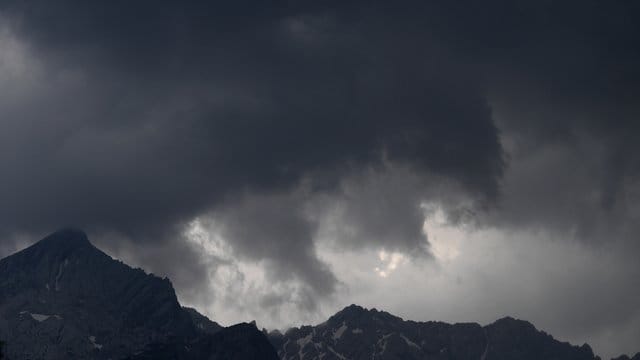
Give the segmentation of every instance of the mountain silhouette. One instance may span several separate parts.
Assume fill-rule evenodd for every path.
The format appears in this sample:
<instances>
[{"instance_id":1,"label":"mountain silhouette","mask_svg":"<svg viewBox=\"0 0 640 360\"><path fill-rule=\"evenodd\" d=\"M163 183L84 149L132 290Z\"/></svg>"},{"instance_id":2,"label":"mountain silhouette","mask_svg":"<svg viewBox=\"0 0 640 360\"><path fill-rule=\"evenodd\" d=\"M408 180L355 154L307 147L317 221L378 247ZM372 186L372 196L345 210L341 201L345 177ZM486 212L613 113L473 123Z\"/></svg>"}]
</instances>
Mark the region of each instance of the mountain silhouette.
<instances>
[{"instance_id":1,"label":"mountain silhouette","mask_svg":"<svg viewBox=\"0 0 640 360\"><path fill-rule=\"evenodd\" d=\"M186 343L203 343L211 340L223 328L192 309L186 309L179 304L171 282L128 266L110 257L92 245L84 232L74 229L63 229L46 237L32 246L0 261L0 338L7 342L6 353L7 359L121 359L137 353L141 354L154 344L177 342ZM249 330L237 336L262 337L267 341L258 329ZM202 358L203 354L186 351L181 359Z\"/></svg>"},{"instance_id":2,"label":"mountain silhouette","mask_svg":"<svg viewBox=\"0 0 640 360\"><path fill-rule=\"evenodd\" d=\"M277 331L258 330L254 323L242 323L228 327L223 327L195 310L181 306L170 281L131 267L112 258L92 245L83 231L68 228L53 233L28 248L0 260L0 340L5 341L4 354L7 360L35 359L50 360L67 359L126 360L333 360L599 360L588 345L576 346L559 341L525 321L507 317L485 326L474 323L417 322L404 320L387 312L350 305L317 326L305 326L290 329L283 334ZM640 353L632 357L624 355L612 360L640 360Z\"/></svg>"}]
</instances>

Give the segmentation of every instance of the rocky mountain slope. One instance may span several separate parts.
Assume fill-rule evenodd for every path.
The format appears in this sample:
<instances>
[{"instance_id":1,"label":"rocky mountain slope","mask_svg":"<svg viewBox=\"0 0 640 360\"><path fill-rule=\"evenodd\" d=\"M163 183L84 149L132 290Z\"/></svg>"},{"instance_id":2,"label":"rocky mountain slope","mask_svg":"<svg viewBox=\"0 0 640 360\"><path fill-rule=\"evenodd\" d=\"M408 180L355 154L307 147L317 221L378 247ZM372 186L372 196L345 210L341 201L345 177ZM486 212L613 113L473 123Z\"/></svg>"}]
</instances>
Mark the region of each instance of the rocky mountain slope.
<instances>
[{"instance_id":1,"label":"rocky mountain slope","mask_svg":"<svg viewBox=\"0 0 640 360\"><path fill-rule=\"evenodd\" d=\"M332 316L328 321L317 326L305 326L288 330L285 334L273 332L268 335L282 360L305 360L309 359L338 360L376 359L383 360L402 359L469 360L598 360L588 345L576 346L553 339L550 335L538 330L528 322L509 318L501 319L492 324L483 327L474 323L449 324L440 322L421 322L407 321L385 312L365 309L354 304Z\"/></svg>"},{"instance_id":2,"label":"rocky mountain slope","mask_svg":"<svg viewBox=\"0 0 640 360\"><path fill-rule=\"evenodd\" d=\"M0 339L6 341L6 358L10 360L25 359L119 359L137 354L142 354L153 344L174 343L193 344L213 342L219 346L211 349L224 354L225 342L215 342L222 334L234 333L233 329L227 330L193 310L181 307L169 280L156 277L115 260L93 246L82 231L66 229L52 234L30 247L0 261ZM254 327L236 335L238 339L260 337L267 342L263 334ZM218 359L215 353L193 355L187 350L184 355L175 359L205 358ZM237 359L253 359L242 352Z\"/></svg>"}]
</instances>

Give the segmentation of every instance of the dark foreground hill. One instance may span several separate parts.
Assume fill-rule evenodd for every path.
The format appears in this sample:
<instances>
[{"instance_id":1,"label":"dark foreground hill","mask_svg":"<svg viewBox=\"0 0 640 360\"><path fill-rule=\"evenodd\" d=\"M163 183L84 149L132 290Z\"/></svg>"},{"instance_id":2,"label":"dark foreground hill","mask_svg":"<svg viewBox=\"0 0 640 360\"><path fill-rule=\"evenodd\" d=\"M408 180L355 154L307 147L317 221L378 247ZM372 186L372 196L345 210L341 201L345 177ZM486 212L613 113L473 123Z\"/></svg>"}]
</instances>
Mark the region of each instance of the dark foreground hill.
<instances>
[{"instance_id":1,"label":"dark foreground hill","mask_svg":"<svg viewBox=\"0 0 640 360\"><path fill-rule=\"evenodd\" d=\"M244 330L239 332L234 327L225 329L193 310L181 307L169 279L162 279L126 265L113 259L93 246L82 231L66 229L52 234L30 247L0 261L0 339L6 341L6 358L10 360L25 359L118 359L144 353L154 344L210 344L210 353L194 353L187 349L174 359L242 359L267 358L271 349L273 359L277 358L272 348L265 349L266 337L254 327L239 326ZM250 344L240 350L235 343ZM224 341L228 336L233 333L233 341Z\"/></svg>"},{"instance_id":2,"label":"dark foreground hill","mask_svg":"<svg viewBox=\"0 0 640 360\"><path fill-rule=\"evenodd\" d=\"M259 360L278 359L276 352L263 333L257 331L255 324L242 323L223 329L212 336L201 338L195 341L187 342L182 339L173 339L164 342L151 344L142 352L131 356L126 360L164 360L185 359L212 360L216 359L235 360Z\"/></svg>"}]
</instances>

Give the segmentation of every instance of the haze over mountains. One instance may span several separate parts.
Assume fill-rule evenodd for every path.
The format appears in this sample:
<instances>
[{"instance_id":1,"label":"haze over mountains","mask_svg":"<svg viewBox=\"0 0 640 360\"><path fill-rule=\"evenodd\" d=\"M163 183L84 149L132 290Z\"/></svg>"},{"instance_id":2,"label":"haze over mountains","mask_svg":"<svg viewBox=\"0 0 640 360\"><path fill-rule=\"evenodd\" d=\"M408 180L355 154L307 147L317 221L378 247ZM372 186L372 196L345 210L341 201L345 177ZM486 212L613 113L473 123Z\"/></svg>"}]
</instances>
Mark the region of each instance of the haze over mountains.
<instances>
[{"instance_id":1,"label":"haze over mountains","mask_svg":"<svg viewBox=\"0 0 640 360\"><path fill-rule=\"evenodd\" d=\"M322 324L290 329L286 333L261 331L253 324L244 323L224 328L196 311L180 306L169 278L162 279L113 259L92 245L83 231L64 229L50 235L28 248L0 261L0 339L7 342L6 359L134 359L280 359L284 360L337 359L434 359L526 360L530 359L585 360L599 359L588 345L576 346L558 341L527 322L510 318L504 318L484 327L474 323L454 324L406 321L385 312L352 305L339 312ZM640 360L640 353L632 358ZM622 356L616 360L630 359Z\"/></svg>"}]
</instances>

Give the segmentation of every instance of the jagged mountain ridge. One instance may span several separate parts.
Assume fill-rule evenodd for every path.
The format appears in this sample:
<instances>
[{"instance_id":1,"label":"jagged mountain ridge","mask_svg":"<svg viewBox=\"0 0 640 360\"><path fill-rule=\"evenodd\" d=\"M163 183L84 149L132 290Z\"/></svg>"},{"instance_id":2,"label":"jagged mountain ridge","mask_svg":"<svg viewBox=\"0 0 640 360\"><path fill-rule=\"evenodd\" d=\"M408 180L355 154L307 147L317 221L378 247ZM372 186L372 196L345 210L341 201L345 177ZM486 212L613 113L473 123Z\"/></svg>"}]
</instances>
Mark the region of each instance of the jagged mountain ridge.
<instances>
[{"instance_id":1,"label":"jagged mountain ridge","mask_svg":"<svg viewBox=\"0 0 640 360\"><path fill-rule=\"evenodd\" d=\"M406 321L383 311L371 310L352 305L337 313L323 324L291 329L284 334L273 332L269 334L269 339L252 324L245 323L225 328L192 309L180 306L170 281L146 273L115 260L93 246L82 231L65 229L48 236L32 246L0 261L0 340L7 340L6 359L129 359L216 360L277 359L276 348L282 360L331 359L383 359L578 360L598 360L587 344L579 347L557 341L527 322L506 317L484 327L474 323L456 324ZM613 360L640 360L640 353L632 357L622 356Z\"/></svg>"},{"instance_id":2,"label":"jagged mountain ridge","mask_svg":"<svg viewBox=\"0 0 640 360\"><path fill-rule=\"evenodd\" d=\"M640 352L634 356L630 358L630 357L626 355L622 355L611 360L640 360Z\"/></svg>"},{"instance_id":3,"label":"jagged mountain ridge","mask_svg":"<svg viewBox=\"0 0 640 360\"><path fill-rule=\"evenodd\" d=\"M270 333L269 337L282 360L306 360L310 359L337 360L356 360L365 359L390 360L394 359L475 360L593 360L599 359L588 345L576 346L555 340L550 335L538 330L528 322L507 317L484 327L475 323L448 324L441 322L423 322L407 321L383 311L369 310L352 304L336 314L320 325L293 328L282 334L276 331Z\"/></svg>"},{"instance_id":4,"label":"jagged mountain ridge","mask_svg":"<svg viewBox=\"0 0 640 360\"><path fill-rule=\"evenodd\" d=\"M0 260L0 339L7 341L6 358L10 360L23 359L119 359L146 351L150 345L175 342L186 343L207 342L224 328L192 309L183 308L179 303L172 285L168 279L162 279L113 259L92 245L84 232L73 229L63 229L52 234L24 250ZM214 355L198 353L195 358L188 350L181 359L205 358L218 359ZM265 336L254 328L244 332L242 336Z\"/></svg>"}]
</instances>

